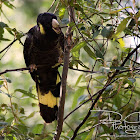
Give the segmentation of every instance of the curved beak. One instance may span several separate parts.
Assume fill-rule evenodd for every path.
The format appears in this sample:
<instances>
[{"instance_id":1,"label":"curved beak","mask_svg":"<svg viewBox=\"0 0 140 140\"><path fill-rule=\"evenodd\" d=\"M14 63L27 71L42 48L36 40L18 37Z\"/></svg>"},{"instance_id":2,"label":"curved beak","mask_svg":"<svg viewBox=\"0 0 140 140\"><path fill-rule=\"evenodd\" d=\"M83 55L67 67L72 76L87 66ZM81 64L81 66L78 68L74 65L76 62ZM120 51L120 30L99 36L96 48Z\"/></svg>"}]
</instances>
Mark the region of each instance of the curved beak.
<instances>
[{"instance_id":1,"label":"curved beak","mask_svg":"<svg viewBox=\"0 0 140 140\"><path fill-rule=\"evenodd\" d=\"M57 20L56 19L52 19L52 29L58 34L60 34L61 33L61 29Z\"/></svg>"}]
</instances>

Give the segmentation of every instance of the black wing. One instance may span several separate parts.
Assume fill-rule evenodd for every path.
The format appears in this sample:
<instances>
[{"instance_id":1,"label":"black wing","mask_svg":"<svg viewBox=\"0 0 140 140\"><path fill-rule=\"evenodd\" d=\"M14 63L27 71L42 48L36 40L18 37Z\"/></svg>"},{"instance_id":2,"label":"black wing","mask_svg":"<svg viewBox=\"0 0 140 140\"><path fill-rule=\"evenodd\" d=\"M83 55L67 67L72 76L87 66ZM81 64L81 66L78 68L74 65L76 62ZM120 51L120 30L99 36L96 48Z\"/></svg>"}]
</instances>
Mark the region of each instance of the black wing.
<instances>
[{"instance_id":1,"label":"black wing","mask_svg":"<svg viewBox=\"0 0 140 140\"><path fill-rule=\"evenodd\" d=\"M35 27L31 28L27 34L27 36L24 44L24 48L23 52L26 65L28 67L32 64L36 64L34 62L35 60L34 59L36 54L35 54L33 50L34 48L34 34L37 30L37 26L33 26ZM34 81L35 79L35 72L32 72L30 73Z\"/></svg>"},{"instance_id":2,"label":"black wing","mask_svg":"<svg viewBox=\"0 0 140 140\"><path fill-rule=\"evenodd\" d=\"M31 57L30 56L33 46L33 32L35 27L31 28L27 34L27 36L24 44L24 48L23 52L25 61L27 68L30 64L30 61Z\"/></svg>"}]
</instances>

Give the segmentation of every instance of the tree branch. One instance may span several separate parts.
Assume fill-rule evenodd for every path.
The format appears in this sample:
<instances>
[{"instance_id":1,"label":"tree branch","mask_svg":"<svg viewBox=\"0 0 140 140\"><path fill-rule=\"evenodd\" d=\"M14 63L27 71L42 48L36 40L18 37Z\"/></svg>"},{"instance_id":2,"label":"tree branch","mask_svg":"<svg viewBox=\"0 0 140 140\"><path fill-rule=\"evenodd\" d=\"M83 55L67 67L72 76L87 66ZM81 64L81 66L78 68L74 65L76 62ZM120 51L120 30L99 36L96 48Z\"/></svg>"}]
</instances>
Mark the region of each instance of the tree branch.
<instances>
[{"instance_id":1,"label":"tree branch","mask_svg":"<svg viewBox=\"0 0 140 140\"><path fill-rule=\"evenodd\" d=\"M27 66L26 68L22 68L12 69L8 69L2 72L0 72L0 75L10 72L19 71L29 70L29 68Z\"/></svg>"},{"instance_id":2,"label":"tree branch","mask_svg":"<svg viewBox=\"0 0 140 140\"><path fill-rule=\"evenodd\" d=\"M54 0L51 5L47 11L48 13L50 10L54 5L56 1L57 0Z\"/></svg>"},{"instance_id":3,"label":"tree branch","mask_svg":"<svg viewBox=\"0 0 140 140\"><path fill-rule=\"evenodd\" d=\"M2 50L0 52L1 53L5 51L7 49L16 41L18 40L16 39L14 39L9 45Z\"/></svg>"},{"instance_id":4,"label":"tree branch","mask_svg":"<svg viewBox=\"0 0 140 140\"><path fill-rule=\"evenodd\" d=\"M103 72L97 71L84 70L75 68L74 68L69 67L69 69L77 71L79 71L87 73L101 73Z\"/></svg>"},{"instance_id":5,"label":"tree branch","mask_svg":"<svg viewBox=\"0 0 140 140\"><path fill-rule=\"evenodd\" d=\"M30 70L30 68L26 67L24 68L20 68L12 69L8 69L4 71L0 72L0 75L10 72L19 71ZM73 68L69 67L69 69L77 71L79 71L87 73L102 73L99 71L95 71L85 70ZM37 65L37 67L43 67L46 65ZM120 72L121 73L130 71L132 70L128 70ZM138 68L137 70L139 70ZM135 70L135 69L134 68L134 70Z\"/></svg>"},{"instance_id":6,"label":"tree branch","mask_svg":"<svg viewBox=\"0 0 140 140\"><path fill-rule=\"evenodd\" d=\"M62 77L61 83L62 83L60 91L60 99L58 113L58 123L56 131L56 134L55 134L53 139L55 140L59 140L62 130L63 126L63 122L64 110L65 99L66 87L67 76L69 64L69 58L70 50L72 47L72 36L71 29L73 29L69 26L67 29L66 34L65 44L64 59L64 63ZM70 23L74 21L72 20L75 19L74 14L74 9L70 6L68 7L69 17L69 21Z\"/></svg>"}]
</instances>

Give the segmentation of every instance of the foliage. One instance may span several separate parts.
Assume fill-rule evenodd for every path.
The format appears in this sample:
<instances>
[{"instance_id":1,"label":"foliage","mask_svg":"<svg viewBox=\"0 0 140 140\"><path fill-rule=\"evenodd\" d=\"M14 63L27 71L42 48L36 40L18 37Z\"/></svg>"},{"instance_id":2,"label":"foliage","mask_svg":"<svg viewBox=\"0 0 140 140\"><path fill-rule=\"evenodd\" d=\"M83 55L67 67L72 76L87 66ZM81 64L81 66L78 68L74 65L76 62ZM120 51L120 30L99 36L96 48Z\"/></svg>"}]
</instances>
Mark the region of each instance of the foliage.
<instances>
[{"instance_id":1,"label":"foliage","mask_svg":"<svg viewBox=\"0 0 140 140\"><path fill-rule=\"evenodd\" d=\"M139 1L132 1L102 0L71 0L69 4L66 0L55 1L50 12L55 11L57 16L58 16L62 26L67 24L68 26L72 27L73 35L73 46L70 59L68 79L67 94L65 108L65 114L63 131L61 135L61 139L80 139L84 140L96 139L100 139L104 140L109 139L129 139L126 129L113 129L113 123L108 121L119 120L120 116L122 115L122 124L117 125L123 127L125 122L123 119L135 112L139 112L140 108L140 92L139 83L140 85L139 60L140 57L138 47L140 47L140 38L139 34L140 30L140 18ZM7 73L0 76L0 94L1 98L0 109L0 137L6 140L43 139L52 139L54 135L56 126L55 123L47 125L43 123L40 116L39 118L38 104L34 85L27 80L29 76L19 82L24 86L14 85L13 81L14 77L13 73ZM2 0L0 4L0 14L5 17L6 21L0 21L0 43L7 42L11 40L4 35L10 35L22 44L21 39L24 35L23 31L19 31L15 26L13 29L8 20L3 5L15 11L16 3L14 6L13 1L7 0ZM69 23L67 8L70 4L75 9L75 22ZM128 118L128 122L133 122L139 122L138 114L135 114ZM2 56L9 53L8 48L5 51L1 53L1 63L4 64ZM140 137L138 134L138 128L135 128L136 132L133 139ZM23 6L29 3L32 5L31 1L26 0ZM24 73L19 76L24 78ZM120 113L121 115L115 114L114 112ZM15 68L20 67L15 64ZM106 111L110 111L112 113L106 113ZM116 137L121 135L122 138ZM2 64L2 68L6 69ZM138 127L138 123L134 124ZM11 68L10 63L8 68ZM39 8L35 11L38 12ZM12 58L10 61L12 64ZM32 12L34 9L34 5L33 7ZM26 85L31 85L30 87Z\"/></svg>"}]
</instances>

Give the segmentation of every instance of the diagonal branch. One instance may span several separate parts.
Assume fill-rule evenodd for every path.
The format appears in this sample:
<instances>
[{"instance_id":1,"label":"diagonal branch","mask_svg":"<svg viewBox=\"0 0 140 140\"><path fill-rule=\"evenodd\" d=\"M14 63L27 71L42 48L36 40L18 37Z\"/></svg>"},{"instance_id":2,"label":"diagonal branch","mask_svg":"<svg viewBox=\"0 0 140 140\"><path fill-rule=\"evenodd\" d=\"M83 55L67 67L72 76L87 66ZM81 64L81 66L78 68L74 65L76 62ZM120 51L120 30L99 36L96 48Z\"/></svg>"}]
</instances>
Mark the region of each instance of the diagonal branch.
<instances>
[{"instance_id":1,"label":"diagonal branch","mask_svg":"<svg viewBox=\"0 0 140 140\"><path fill-rule=\"evenodd\" d=\"M54 0L51 5L50 8L46 11L49 12L54 5L56 1L57 0Z\"/></svg>"},{"instance_id":2,"label":"diagonal branch","mask_svg":"<svg viewBox=\"0 0 140 140\"><path fill-rule=\"evenodd\" d=\"M9 49L13 44L13 43L17 41L17 39L14 39L9 45L2 50L1 49L0 54L4 52L6 49L6 51L2 56L0 59L0 61L1 61L3 57L7 52Z\"/></svg>"}]
</instances>

